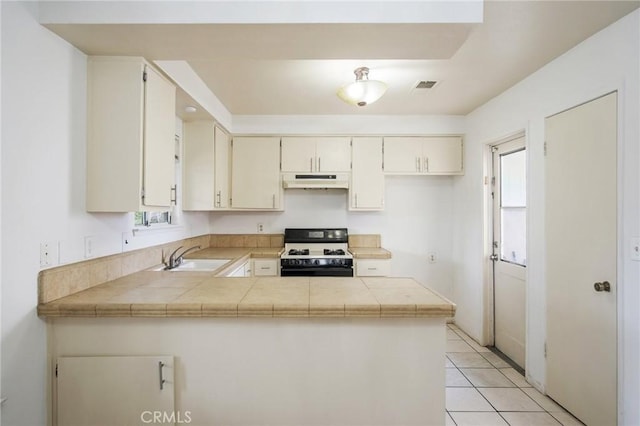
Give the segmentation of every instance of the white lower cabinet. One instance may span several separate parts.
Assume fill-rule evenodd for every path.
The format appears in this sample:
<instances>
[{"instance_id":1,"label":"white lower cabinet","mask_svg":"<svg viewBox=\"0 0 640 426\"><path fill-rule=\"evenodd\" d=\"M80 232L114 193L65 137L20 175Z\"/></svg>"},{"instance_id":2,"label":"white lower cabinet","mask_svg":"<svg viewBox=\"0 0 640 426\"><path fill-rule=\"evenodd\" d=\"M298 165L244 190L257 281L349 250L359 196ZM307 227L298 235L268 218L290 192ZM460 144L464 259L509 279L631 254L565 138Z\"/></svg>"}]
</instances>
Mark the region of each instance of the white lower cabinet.
<instances>
[{"instance_id":1,"label":"white lower cabinet","mask_svg":"<svg viewBox=\"0 0 640 426\"><path fill-rule=\"evenodd\" d=\"M230 277L250 277L252 276L251 269L251 260L250 262L249 260L244 263L235 269L230 273L225 276Z\"/></svg>"},{"instance_id":2,"label":"white lower cabinet","mask_svg":"<svg viewBox=\"0 0 640 426\"><path fill-rule=\"evenodd\" d=\"M279 276L279 259L253 259L253 266L252 268L253 272L253 276Z\"/></svg>"},{"instance_id":3,"label":"white lower cabinet","mask_svg":"<svg viewBox=\"0 0 640 426\"><path fill-rule=\"evenodd\" d=\"M354 259L355 269L355 276L389 276L391 269L391 259Z\"/></svg>"},{"instance_id":4,"label":"white lower cabinet","mask_svg":"<svg viewBox=\"0 0 640 426\"><path fill-rule=\"evenodd\" d=\"M80 356L78 357L59 357L55 368L56 400L55 408L58 426L78 426L131 425L150 423L159 416L164 420L163 424L173 424L177 421L174 402L174 360L172 356Z\"/></svg>"}]
</instances>

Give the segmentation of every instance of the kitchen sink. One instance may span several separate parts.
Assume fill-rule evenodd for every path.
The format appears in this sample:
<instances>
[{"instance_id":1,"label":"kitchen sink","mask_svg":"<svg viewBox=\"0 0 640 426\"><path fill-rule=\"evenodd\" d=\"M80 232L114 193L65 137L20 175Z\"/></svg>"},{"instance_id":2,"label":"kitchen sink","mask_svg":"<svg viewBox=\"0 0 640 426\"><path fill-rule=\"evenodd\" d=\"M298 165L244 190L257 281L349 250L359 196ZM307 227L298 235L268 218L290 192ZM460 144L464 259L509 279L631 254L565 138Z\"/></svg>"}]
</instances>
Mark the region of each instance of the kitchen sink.
<instances>
[{"instance_id":1,"label":"kitchen sink","mask_svg":"<svg viewBox=\"0 0 640 426\"><path fill-rule=\"evenodd\" d=\"M178 267L168 270L174 272L200 272L213 271L217 269L231 261L233 259L184 259L182 263ZM165 266L163 265L152 269L155 271L161 271L165 270Z\"/></svg>"}]
</instances>

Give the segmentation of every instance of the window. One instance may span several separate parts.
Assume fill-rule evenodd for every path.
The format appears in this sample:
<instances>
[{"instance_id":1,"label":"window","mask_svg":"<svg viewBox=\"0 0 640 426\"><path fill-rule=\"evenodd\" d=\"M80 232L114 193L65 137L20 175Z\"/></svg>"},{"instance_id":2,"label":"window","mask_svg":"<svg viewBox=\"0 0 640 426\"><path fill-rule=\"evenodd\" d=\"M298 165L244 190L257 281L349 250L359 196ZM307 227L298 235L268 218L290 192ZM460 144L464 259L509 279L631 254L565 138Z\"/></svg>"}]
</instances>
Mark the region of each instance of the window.
<instances>
[{"instance_id":1,"label":"window","mask_svg":"<svg viewBox=\"0 0 640 426\"><path fill-rule=\"evenodd\" d=\"M501 221L501 260L520 265L526 267L526 150L522 150L500 156L500 162L501 177L500 182L501 203L500 207Z\"/></svg>"}]
</instances>

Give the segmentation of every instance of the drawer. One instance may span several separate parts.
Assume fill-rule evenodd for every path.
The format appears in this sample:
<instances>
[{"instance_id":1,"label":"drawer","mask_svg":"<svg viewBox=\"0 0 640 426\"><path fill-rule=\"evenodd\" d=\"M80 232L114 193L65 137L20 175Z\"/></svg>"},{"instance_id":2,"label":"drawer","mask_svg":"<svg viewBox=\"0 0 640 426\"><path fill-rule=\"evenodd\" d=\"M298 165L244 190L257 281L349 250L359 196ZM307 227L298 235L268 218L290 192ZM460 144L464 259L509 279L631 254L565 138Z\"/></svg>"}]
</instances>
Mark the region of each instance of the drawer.
<instances>
[{"instance_id":1,"label":"drawer","mask_svg":"<svg viewBox=\"0 0 640 426\"><path fill-rule=\"evenodd\" d=\"M279 276L279 259L253 259L253 276Z\"/></svg>"},{"instance_id":2,"label":"drawer","mask_svg":"<svg viewBox=\"0 0 640 426\"><path fill-rule=\"evenodd\" d=\"M390 276L390 271L391 263L390 259L355 259L355 276Z\"/></svg>"}]
</instances>

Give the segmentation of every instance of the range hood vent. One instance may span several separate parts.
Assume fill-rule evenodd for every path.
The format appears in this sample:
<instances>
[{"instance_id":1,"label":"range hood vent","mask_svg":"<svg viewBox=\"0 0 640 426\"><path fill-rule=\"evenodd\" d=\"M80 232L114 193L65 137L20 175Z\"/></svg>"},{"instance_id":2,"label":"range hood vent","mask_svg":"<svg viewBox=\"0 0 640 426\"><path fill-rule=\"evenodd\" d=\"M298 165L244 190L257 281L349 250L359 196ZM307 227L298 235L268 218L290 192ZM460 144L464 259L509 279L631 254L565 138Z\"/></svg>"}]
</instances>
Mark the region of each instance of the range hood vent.
<instances>
[{"instance_id":1,"label":"range hood vent","mask_svg":"<svg viewBox=\"0 0 640 426\"><path fill-rule=\"evenodd\" d=\"M349 185L349 176L347 173L337 174L283 174L283 187L286 189L348 189Z\"/></svg>"}]
</instances>

